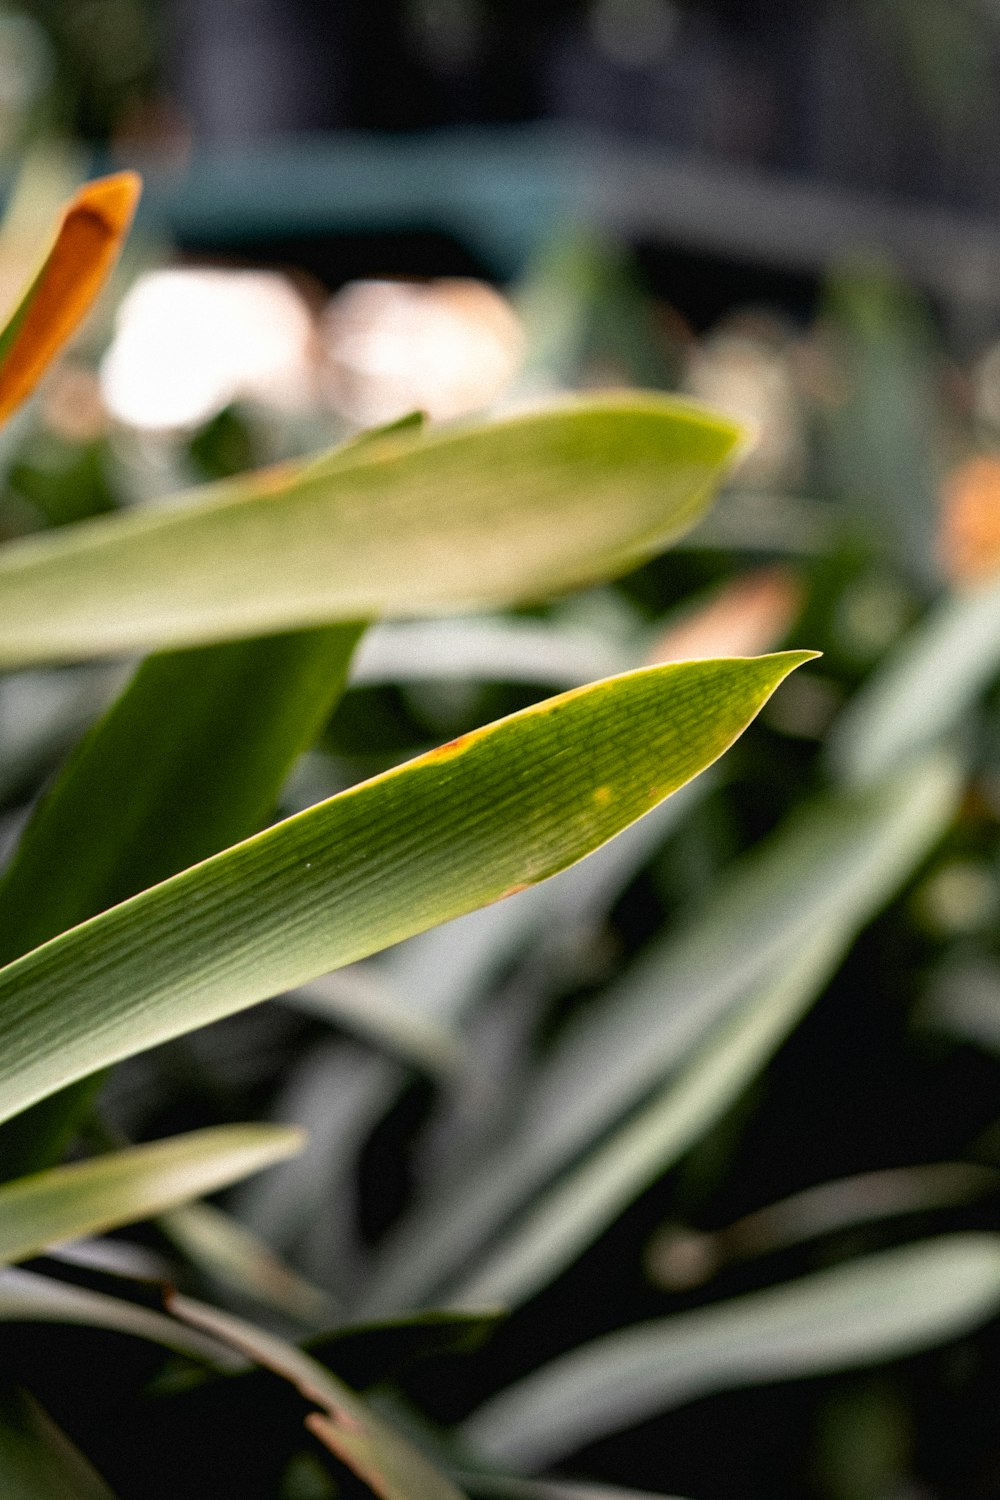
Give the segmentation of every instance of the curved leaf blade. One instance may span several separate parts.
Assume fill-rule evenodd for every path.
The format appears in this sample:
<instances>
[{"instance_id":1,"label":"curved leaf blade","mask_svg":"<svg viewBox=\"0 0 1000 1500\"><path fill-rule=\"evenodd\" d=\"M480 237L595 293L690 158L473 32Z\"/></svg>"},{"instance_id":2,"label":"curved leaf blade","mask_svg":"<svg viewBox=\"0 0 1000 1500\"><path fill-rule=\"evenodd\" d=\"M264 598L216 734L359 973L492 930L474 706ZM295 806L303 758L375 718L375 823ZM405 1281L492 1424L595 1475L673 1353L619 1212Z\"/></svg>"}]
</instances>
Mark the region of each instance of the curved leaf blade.
<instances>
[{"instance_id":1,"label":"curved leaf blade","mask_svg":"<svg viewBox=\"0 0 1000 1500\"><path fill-rule=\"evenodd\" d=\"M364 1402L309 1354L245 1321L173 1293L167 1299L169 1309L182 1320L211 1337L225 1343L292 1384L307 1402L318 1408L305 1417L305 1427L382 1500L462 1500L461 1492L407 1439L379 1419Z\"/></svg>"},{"instance_id":2,"label":"curved leaf blade","mask_svg":"<svg viewBox=\"0 0 1000 1500\"><path fill-rule=\"evenodd\" d=\"M0 1408L0 1489L7 1500L115 1500L113 1493L76 1447L36 1401L26 1391L14 1390L7 1394Z\"/></svg>"},{"instance_id":3,"label":"curved leaf blade","mask_svg":"<svg viewBox=\"0 0 1000 1500\"><path fill-rule=\"evenodd\" d=\"M971 1232L885 1252L826 1269L782 1286L617 1332L559 1357L480 1407L461 1429L463 1438L484 1455L515 1470L532 1472L605 1435L711 1392L876 1363L904 1356L956 1337L982 1323L1000 1308L1000 1238Z\"/></svg>"},{"instance_id":4,"label":"curved leaf blade","mask_svg":"<svg viewBox=\"0 0 1000 1500\"><path fill-rule=\"evenodd\" d=\"M654 554L697 519L742 436L739 427L674 400L649 394L598 398L473 428L423 434L403 429L307 462L222 483L158 506L122 513L12 543L0 552L0 667L175 647L380 616L452 613L541 598L624 570Z\"/></svg>"},{"instance_id":5,"label":"curved leaf blade","mask_svg":"<svg viewBox=\"0 0 1000 1500\"><path fill-rule=\"evenodd\" d=\"M39 1253L46 1247L136 1222L228 1185L296 1153L304 1146L304 1134L293 1127L259 1124L215 1127L53 1168L18 1179L0 1187L0 1261L11 1263Z\"/></svg>"},{"instance_id":6,"label":"curved leaf blade","mask_svg":"<svg viewBox=\"0 0 1000 1500\"><path fill-rule=\"evenodd\" d=\"M814 653L790 652L767 657L675 664L642 670L569 692L474 732L308 810L96 917L0 970L0 1023L6 1040L0 1064L0 1118L6 1118L77 1077L273 995L558 872L602 844L716 759L738 736L785 676Z\"/></svg>"},{"instance_id":7,"label":"curved leaf blade","mask_svg":"<svg viewBox=\"0 0 1000 1500\"><path fill-rule=\"evenodd\" d=\"M135 172L122 172L85 184L68 203L57 228L53 245L0 335L0 422L29 396L50 363L86 316L114 265L132 221L141 190L141 180Z\"/></svg>"}]
</instances>

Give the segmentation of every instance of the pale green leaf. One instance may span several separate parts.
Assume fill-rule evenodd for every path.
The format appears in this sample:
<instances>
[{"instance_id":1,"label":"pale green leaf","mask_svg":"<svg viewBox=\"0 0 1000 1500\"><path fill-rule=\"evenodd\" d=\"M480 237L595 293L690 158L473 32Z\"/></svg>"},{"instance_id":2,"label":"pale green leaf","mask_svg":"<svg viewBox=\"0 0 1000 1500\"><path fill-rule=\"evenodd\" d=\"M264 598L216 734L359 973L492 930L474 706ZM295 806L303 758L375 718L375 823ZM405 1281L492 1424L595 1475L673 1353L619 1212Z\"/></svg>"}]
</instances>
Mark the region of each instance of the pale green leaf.
<instances>
[{"instance_id":1,"label":"pale green leaf","mask_svg":"<svg viewBox=\"0 0 1000 1500\"><path fill-rule=\"evenodd\" d=\"M0 1261L9 1262L24 1259L52 1245L135 1222L203 1194L213 1192L299 1151L305 1139L295 1127L261 1124L219 1126L41 1171L0 1186Z\"/></svg>"},{"instance_id":2,"label":"pale green leaf","mask_svg":"<svg viewBox=\"0 0 1000 1500\"><path fill-rule=\"evenodd\" d=\"M557 1358L482 1406L461 1428L462 1437L478 1452L504 1466L529 1472L561 1459L583 1445L710 1392L878 1363L905 1356L964 1334L1000 1310L1000 1238L985 1233L950 1236L848 1262L783 1285L665 1319L624 1329Z\"/></svg>"},{"instance_id":3,"label":"pale green leaf","mask_svg":"<svg viewBox=\"0 0 1000 1500\"><path fill-rule=\"evenodd\" d=\"M319 1329L336 1322L339 1310L330 1295L301 1276L237 1219L210 1204L190 1202L158 1215L157 1226L211 1281L305 1325Z\"/></svg>"},{"instance_id":4,"label":"pale green leaf","mask_svg":"<svg viewBox=\"0 0 1000 1500\"><path fill-rule=\"evenodd\" d=\"M828 795L806 806L738 865L682 930L657 942L564 1037L537 1075L515 1129L494 1154L476 1163L469 1177L429 1201L401 1225L384 1252L361 1310L369 1316L437 1297L441 1288L541 1187L653 1091L710 1031L823 929L856 930L884 904L946 826L960 788L955 765L935 758L909 768L882 786L862 793Z\"/></svg>"},{"instance_id":5,"label":"pale green leaf","mask_svg":"<svg viewBox=\"0 0 1000 1500\"><path fill-rule=\"evenodd\" d=\"M871 782L913 754L951 733L1000 671L1000 585L993 581L957 595L942 598L852 699L830 736L828 751L832 767L844 781L861 784Z\"/></svg>"},{"instance_id":6,"label":"pale green leaf","mask_svg":"<svg viewBox=\"0 0 1000 1500\"><path fill-rule=\"evenodd\" d=\"M125 1299L64 1282L17 1267L0 1268L0 1322L20 1324L42 1322L103 1328L153 1342L169 1350L218 1369L236 1372L245 1368L246 1360L234 1354L231 1348L164 1314Z\"/></svg>"},{"instance_id":7,"label":"pale green leaf","mask_svg":"<svg viewBox=\"0 0 1000 1500\"><path fill-rule=\"evenodd\" d=\"M102 1066L281 992L566 868L629 824L723 753L788 673L812 654L789 652L768 657L683 663L633 672L546 701L462 738L289 819L58 937L0 971L0 1022L6 1039L0 1066L0 1119Z\"/></svg>"},{"instance_id":8,"label":"pale green leaf","mask_svg":"<svg viewBox=\"0 0 1000 1500\"><path fill-rule=\"evenodd\" d=\"M666 397L632 394L600 398L469 429L393 433L304 464L233 480L163 503L10 543L0 554L0 667L209 642L379 616L451 613L544 597L624 570L655 554L696 519L741 438L737 426Z\"/></svg>"},{"instance_id":9,"label":"pale green leaf","mask_svg":"<svg viewBox=\"0 0 1000 1500\"><path fill-rule=\"evenodd\" d=\"M708 1130L754 1078L812 1002L849 945L851 933L838 925L819 930L800 951L788 954L777 967L778 972L723 1021L690 1061L638 1112L555 1185L490 1250L474 1270L448 1289L448 1299L456 1305L491 1303L507 1306L526 1300L564 1270L614 1220L616 1216Z\"/></svg>"}]
</instances>

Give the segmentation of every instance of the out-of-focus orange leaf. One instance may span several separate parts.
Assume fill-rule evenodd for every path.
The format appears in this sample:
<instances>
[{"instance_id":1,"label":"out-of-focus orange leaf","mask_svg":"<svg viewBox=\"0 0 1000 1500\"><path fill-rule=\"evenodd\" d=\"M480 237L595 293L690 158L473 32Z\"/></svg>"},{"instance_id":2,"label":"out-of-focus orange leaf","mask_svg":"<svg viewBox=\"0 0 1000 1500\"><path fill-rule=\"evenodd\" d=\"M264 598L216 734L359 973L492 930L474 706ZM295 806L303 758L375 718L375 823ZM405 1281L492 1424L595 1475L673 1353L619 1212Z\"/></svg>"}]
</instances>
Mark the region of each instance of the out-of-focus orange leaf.
<instances>
[{"instance_id":1,"label":"out-of-focus orange leaf","mask_svg":"<svg viewBox=\"0 0 1000 1500\"><path fill-rule=\"evenodd\" d=\"M941 495L941 515L938 538L938 556L944 574L952 583L963 584L981 580L1000 569L1000 455L978 455L958 465L945 480Z\"/></svg>"},{"instance_id":2,"label":"out-of-focus orange leaf","mask_svg":"<svg viewBox=\"0 0 1000 1500\"><path fill-rule=\"evenodd\" d=\"M727 583L705 603L696 606L679 620L675 619L656 640L647 657L649 665L673 661L756 655L767 651L786 636L802 605L803 593L801 584L793 572L785 568L775 567L760 570Z\"/></svg>"},{"instance_id":3,"label":"out-of-focus orange leaf","mask_svg":"<svg viewBox=\"0 0 1000 1500\"><path fill-rule=\"evenodd\" d=\"M141 180L135 172L124 172L86 183L67 204L47 256L0 335L0 420L4 420L32 391L50 362L73 334L93 304L117 258L133 217L141 189Z\"/></svg>"}]
</instances>

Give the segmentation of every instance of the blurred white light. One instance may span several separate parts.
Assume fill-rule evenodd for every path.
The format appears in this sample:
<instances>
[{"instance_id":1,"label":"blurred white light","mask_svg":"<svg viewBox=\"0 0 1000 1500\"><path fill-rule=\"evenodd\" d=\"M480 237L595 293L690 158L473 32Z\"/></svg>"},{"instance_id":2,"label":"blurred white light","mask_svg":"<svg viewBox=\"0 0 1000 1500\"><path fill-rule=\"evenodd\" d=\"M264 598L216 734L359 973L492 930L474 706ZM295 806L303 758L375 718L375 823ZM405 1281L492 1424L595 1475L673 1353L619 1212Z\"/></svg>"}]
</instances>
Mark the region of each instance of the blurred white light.
<instances>
[{"instance_id":1,"label":"blurred white light","mask_svg":"<svg viewBox=\"0 0 1000 1500\"><path fill-rule=\"evenodd\" d=\"M389 421L419 408L433 418L444 419L483 409L498 398L517 370L523 349L523 333L516 315L502 296L484 283L458 278L419 283L362 280L347 285L330 303L320 325L326 363L324 389L333 407L362 426Z\"/></svg>"},{"instance_id":2,"label":"blurred white light","mask_svg":"<svg viewBox=\"0 0 1000 1500\"><path fill-rule=\"evenodd\" d=\"M653 66L667 55L674 41L679 19L678 8L674 0L595 0L589 15L590 35L595 46L614 62L623 67L638 68Z\"/></svg>"},{"instance_id":3,"label":"blurred white light","mask_svg":"<svg viewBox=\"0 0 1000 1500\"><path fill-rule=\"evenodd\" d=\"M119 309L114 340L100 367L102 397L112 417L129 426L148 431L192 428L204 423L235 399L251 399L284 409L298 409L310 402L313 385L313 323L303 299L287 279L275 273L202 269L173 269L150 273L138 279Z\"/></svg>"}]
</instances>

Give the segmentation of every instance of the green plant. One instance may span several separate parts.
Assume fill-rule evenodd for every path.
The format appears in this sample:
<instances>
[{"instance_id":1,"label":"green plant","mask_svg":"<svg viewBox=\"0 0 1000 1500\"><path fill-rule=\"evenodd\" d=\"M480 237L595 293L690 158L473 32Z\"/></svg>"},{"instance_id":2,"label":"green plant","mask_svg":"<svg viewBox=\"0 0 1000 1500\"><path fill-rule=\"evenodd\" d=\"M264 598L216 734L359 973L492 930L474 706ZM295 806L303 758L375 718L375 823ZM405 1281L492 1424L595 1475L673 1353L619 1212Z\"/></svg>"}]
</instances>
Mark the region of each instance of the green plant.
<instances>
[{"instance_id":1,"label":"green plant","mask_svg":"<svg viewBox=\"0 0 1000 1500\"><path fill-rule=\"evenodd\" d=\"M977 1328L1000 1303L998 1241L980 1228L901 1246L882 1236L894 1213L939 1213L995 1190L995 1172L957 1162L824 1186L701 1236L669 1223L648 1243L648 1276L668 1293L636 1289L653 1218L620 1236L638 1200L683 1221L725 1176L764 1070L816 1001L856 960L858 937L958 824L965 766L947 739L993 672L995 590L943 602L845 710L819 767L772 728L721 785L702 775L808 651L649 665L665 647L640 606L662 583L654 556L700 518L741 437L737 426L670 397L635 393L585 400L493 424L428 432L414 419L314 459L208 486L157 509L121 512L12 542L0 553L0 659L16 685L54 662L55 722L13 760L7 786L35 788L72 728L77 690L107 691L91 659L150 650L30 808L0 883L1 1256L47 1258L0 1274L0 1317L8 1328L0 1469L11 1493L84 1495L135 1494L327 1495L356 1481L386 1497L494 1494L518 1500L573 1500L574 1486L511 1477L568 1459L583 1444L712 1390L884 1362ZM833 415L826 441L843 489L868 480L858 433L886 407L909 463L925 430L900 358L893 385L864 342L873 304L842 295L841 331L880 401ZM877 547L838 504L804 619L853 688L833 620ZM737 489L699 532L703 553L755 551L754 511ZM805 1243L786 1286L758 1288L754 1257ZM635 935L608 916L645 879L656 917ZM813 517L782 501L780 542L809 558ZM747 594L722 591L684 626L720 617L746 630ZM912 533L890 524L908 587L928 569ZM538 602L643 565L631 584L542 608ZM290 1156L221 1209L198 1197ZM433 674L490 681L471 702L427 688ZM831 1269L807 1247L838 1231L862 1235ZM752 1274L719 1302L710 1279L743 1257ZM676 597L705 581L689 553L675 556ZM795 610L782 590L768 634L780 643ZM342 697L353 658L369 715ZM527 706L518 682L570 690ZM751 792L770 806L770 828L755 826ZM56 297L50 345L69 331ZM452 738L427 751L435 724ZM288 816L259 833L277 803ZM276 1124L238 1123L264 1109Z\"/></svg>"},{"instance_id":2,"label":"green plant","mask_svg":"<svg viewBox=\"0 0 1000 1500\"><path fill-rule=\"evenodd\" d=\"M3 881L3 1106L6 1172L35 1167L0 1188L6 1262L171 1209L294 1151L298 1137L283 1126L226 1127L53 1166L85 1116L96 1070L553 875L592 850L703 769L731 743L785 675L810 653L653 667L579 689L473 732L226 849L262 822L292 762L328 719L366 617L524 602L622 568L656 550L699 514L705 491L736 445L736 428L661 399L607 399L438 437L406 426L281 471L236 480L149 513L123 514L8 545L2 556L2 659L8 669L136 649L157 650L79 748L26 827ZM171 1297L171 1319L24 1273L8 1273L1 1296L7 1316L90 1318L223 1358L229 1346L288 1376L316 1409L306 1424L346 1465L384 1496L451 1494L451 1486L319 1366L250 1326ZM0 343L0 396L20 400L67 331L66 239L118 185L110 182L69 213L54 247ZM405 1016L382 1012L367 1024L411 1052ZM37 1436L39 1475L44 1474L45 1428L13 1413L21 1444Z\"/></svg>"}]
</instances>

